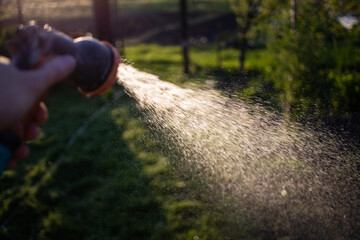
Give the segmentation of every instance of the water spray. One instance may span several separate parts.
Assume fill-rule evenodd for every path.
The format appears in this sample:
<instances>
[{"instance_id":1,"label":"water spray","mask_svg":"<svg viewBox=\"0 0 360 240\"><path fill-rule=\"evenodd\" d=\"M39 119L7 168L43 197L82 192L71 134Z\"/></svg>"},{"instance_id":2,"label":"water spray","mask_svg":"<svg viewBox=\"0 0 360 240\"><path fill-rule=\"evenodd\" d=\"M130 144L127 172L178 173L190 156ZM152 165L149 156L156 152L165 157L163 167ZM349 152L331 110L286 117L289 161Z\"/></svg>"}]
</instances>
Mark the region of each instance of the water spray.
<instances>
[{"instance_id":1,"label":"water spray","mask_svg":"<svg viewBox=\"0 0 360 240\"><path fill-rule=\"evenodd\" d=\"M105 41L100 41L91 37L82 37L74 39L64 34L53 29L49 26L45 24L44 28L40 28L32 20L28 25L19 27L16 33L16 38L7 42L7 47L11 55L11 64L22 70L36 69L53 57L64 55L72 55L76 60L76 68L68 78L77 88L80 93L88 97L100 96L106 92L111 88L117 77L117 71L120 57L116 49L109 43ZM23 134L12 129L8 129L0 132L0 173L5 169L14 152L24 140ZM22 121L24 125L27 125L36 113L38 102L31 111L26 115ZM43 96L39 101L45 100Z\"/></svg>"},{"instance_id":2,"label":"water spray","mask_svg":"<svg viewBox=\"0 0 360 240\"><path fill-rule=\"evenodd\" d=\"M343 140L325 129L318 129L292 122L273 111L269 110L258 104L226 97L213 90L182 88L166 81L161 81L157 76L140 71L122 63L119 67L119 82L130 96L135 98L142 113L142 119L155 137L159 139L162 147L176 173L191 183L192 188L197 196L225 215L240 229L253 226L254 239L360 239L360 179L359 166L360 153L357 147ZM244 239L239 236L228 239Z\"/></svg>"}]
</instances>

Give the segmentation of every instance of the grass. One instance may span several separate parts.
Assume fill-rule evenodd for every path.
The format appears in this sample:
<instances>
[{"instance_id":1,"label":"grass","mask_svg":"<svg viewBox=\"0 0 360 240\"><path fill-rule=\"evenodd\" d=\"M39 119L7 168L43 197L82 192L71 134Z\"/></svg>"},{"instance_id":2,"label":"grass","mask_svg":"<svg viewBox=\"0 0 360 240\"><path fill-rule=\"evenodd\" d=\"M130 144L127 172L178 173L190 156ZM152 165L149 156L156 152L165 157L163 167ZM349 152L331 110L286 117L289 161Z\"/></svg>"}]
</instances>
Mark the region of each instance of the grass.
<instances>
[{"instance_id":1,"label":"grass","mask_svg":"<svg viewBox=\"0 0 360 240\"><path fill-rule=\"evenodd\" d=\"M125 50L125 56L128 62L132 63L135 67L144 71L157 75L161 79L183 86L196 85L201 87L206 86L208 80L215 80L217 86L223 93L246 100L260 102L265 107L273 111L282 112L284 104L279 91L274 88L273 83L267 79L265 71L271 63L271 59L268 50L263 48L257 49L248 49L246 57L245 66L246 76L244 81L244 76L239 75L238 49L230 47L221 50L221 65L217 61L217 48L213 45L190 46L190 74L186 75L182 74L182 56L181 47L177 46L162 46L154 44L139 44L141 45L127 46Z\"/></svg>"},{"instance_id":2,"label":"grass","mask_svg":"<svg viewBox=\"0 0 360 240\"><path fill-rule=\"evenodd\" d=\"M73 88L65 84L55 87L49 95L48 102L50 119L43 127L39 138L31 144L31 155L14 170L5 171L0 180L0 217L1 223L10 216L15 209L16 213L5 229L0 232L0 239L177 239L222 239L223 230L217 226L221 218L206 205L192 195L187 183L181 180L173 171L166 158L161 152L157 141L151 138L139 121L139 114L135 106L135 102L124 94L114 103L91 122L87 129L69 149L65 148L69 138L93 112L97 111L112 94L99 98L87 99L75 92ZM34 185L37 189L25 202L21 202Z\"/></svg>"},{"instance_id":3,"label":"grass","mask_svg":"<svg viewBox=\"0 0 360 240\"><path fill-rule=\"evenodd\" d=\"M178 46L164 46L153 44L139 44L141 45L127 46L125 50L125 57L129 62L133 62L135 66L141 69L158 75L172 82L177 82L177 76L181 73L182 67L182 49ZM233 71L237 71L239 64L238 59L239 53L238 49L229 47L222 50L221 53L221 66L217 61L217 54L215 46L211 45L205 45L203 46L194 46L190 47L190 60L193 74L200 73L204 70L218 68L229 69ZM247 51L247 56L245 66L246 69L254 70L254 69L258 70L266 68L270 61L268 52L264 49L255 49Z\"/></svg>"},{"instance_id":4,"label":"grass","mask_svg":"<svg viewBox=\"0 0 360 240\"><path fill-rule=\"evenodd\" d=\"M247 99L261 99L269 103L270 107L280 108L280 101L270 82L266 80L264 70L268 67L271 60L267 49L250 49L247 53L245 65L248 76L245 86L235 87L240 82L241 78L238 73L238 65L239 67L238 57L239 51L235 48L226 48L221 51L221 65L217 61L217 52L216 47L212 45L194 46L190 47L190 67L191 73L187 76L182 73L182 55L180 46L163 46L152 44L140 44L142 45L128 46L125 53L126 59L136 67L144 71L157 75L161 79L172 82L179 85L195 84L202 85L208 80L216 80L225 85L231 84L232 88L232 94L236 93L239 97Z\"/></svg>"}]
</instances>

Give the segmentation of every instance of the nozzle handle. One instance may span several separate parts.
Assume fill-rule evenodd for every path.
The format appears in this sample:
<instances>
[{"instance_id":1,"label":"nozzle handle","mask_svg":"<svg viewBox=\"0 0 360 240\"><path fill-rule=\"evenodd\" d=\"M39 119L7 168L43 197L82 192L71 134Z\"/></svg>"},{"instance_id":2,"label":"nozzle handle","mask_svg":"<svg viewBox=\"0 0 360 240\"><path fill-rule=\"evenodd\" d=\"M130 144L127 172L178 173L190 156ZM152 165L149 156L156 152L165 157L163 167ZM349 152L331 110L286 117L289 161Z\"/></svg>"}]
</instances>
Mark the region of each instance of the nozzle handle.
<instances>
[{"instance_id":1,"label":"nozzle handle","mask_svg":"<svg viewBox=\"0 0 360 240\"><path fill-rule=\"evenodd\" d=\"M5 130L0 131L0 177L3 171L5 171L14 153L21 145L25 140L25 138L23 130L9 128ZM22 122L23 126L27 126L34 118L36 115L38 110L38 106L40 102L45 100L47 93L46 93L38 99L28 113L23 117ZM45 56L47 57L42 57L37 65L30 69L37 69L52 57Z\"/></svg>"},{"instance_id":2,"label":"nozzle handle","mask_svg":"<svg viewBox=\"0 0 360 240\"><path fill-rule=\"evenodd\" d=\"M1 131L0 134L0 177L2 173L6 168L9 163L14 152L21 144L22 141L16 133L10 129L6 129L8 130Z\"/></svg>"},{"instance_id":3,"label":"nozzle handle","mask_svg":"<svg viewBox=\"0 0 360 240\"><path fill-rule=\"evenodd\" d=\"M4 172L11 159L12 154L10 150L4 146L5 145L0 144L0 175L1 177L3 170Z\"/></svg>"}]
</instances>

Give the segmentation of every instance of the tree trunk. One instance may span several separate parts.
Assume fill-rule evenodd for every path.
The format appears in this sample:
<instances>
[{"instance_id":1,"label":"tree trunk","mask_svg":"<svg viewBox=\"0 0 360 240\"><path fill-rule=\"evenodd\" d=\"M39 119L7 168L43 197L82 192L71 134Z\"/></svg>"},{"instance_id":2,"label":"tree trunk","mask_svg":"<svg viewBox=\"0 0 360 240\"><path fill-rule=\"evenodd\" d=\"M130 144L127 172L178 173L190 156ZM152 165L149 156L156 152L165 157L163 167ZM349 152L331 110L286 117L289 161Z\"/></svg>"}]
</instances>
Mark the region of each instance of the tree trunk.
<instances>
[{"instance_id":1,"label":"tree trunk","mask_svg":"<svg viewBox=\"0 0 360 240\"><path fill-rule=\"evenodd\" d=\"M254 18L257 16L257 7L261 5L261 1L258 2L254 1L248 1L248 11L245 18L244 19L244 24L242 24L240 36L240 54L239 58L240 66L240 75L243 75L244 73L246 52L248 48L248 43L247 34L249 31Z\"/></svg>"},{"instance_id":2,"label":"tree trunk","mask_svg":"<svg viewBox=\"0 0 360 240\"><path fill-rule=\"evenodd\" d=\"M115 36L116 40L116 48L117 48L122 59L125 59L125 46L124 35L121 29L118 31L115 33L113 33L117 36ZM112 0L112 5L114 9L113 12L113 24L114 22L116 27L117 26L119 19L120 11L118 5L118 0Z\"/></svg>"},{"instance_id":3,"label":"tree trunk","mask_svg":"<svg viewBox=\"0 0 360 240\"><path fill-rule=\"evenodd\" d=\"M248 43L247 34L250 28L252 20L254 16L252 12L249 12L246 21L245 19L245 23L241 30L240 37L240 53L239 57L240 67L240 74L244 74L245 62L246 54L248 47Z\"/></svg>"},{"instance_id":4,"label":"tree trunk","mask_svg":"<svg viewBox=\"0 0 360 240\"><path fill-rule=\"evenodd\" d=\"M286 91L285 100L286 101L285 104L284 114L287 119L290 119L291 115L291 109L292 101L293 90L292 92L293 81L293 77L292 73L289 73L288 80L288 86ZM296 5L296 0L290 0L290 32L292 37L294 37L294 34L296 30L296 10L297 12Z\"/></svg>"},{"instance_id":5,"label":"tree trunk","mask_svg":"<svg viewBox=\"0 0 360 240\"><path fill-rule=\"evenodd\" d=\"M4 13L3 8L3 0L0 0L0 35L2 31L3 16L3 11Z\"/></svg>"},{"instance_id":6,"label":"tree trunk","mask_svg":"<svg viewBox=\"0 0 360 240\"><path fill-rule=\"evenodd\" d=\"M96 37L101 40L105 40L113 44L115 44L113 36L111 29L111 26L109 0L93 0L93 4L95 21L96 33Z\"/></svg>"},{"instance_id":7,"label":"tree trunk","mask_svg":"<svg viewBox=\"0 0 360 240\"><path fill-rule=\"evenodd\" d=\"M221 39L220 41L219 37L217 37L216 46L216 64L217 68L220 68L218 69L222 68L222 52Z\"/></svg>"},{"instance_id":8,"label":"tree trunk","mask_svg":"<svg viewBox=\"0 0 360 240\"><path fill-rule=\"evenodd\" d=\"M183 57L183 72L186 74L190 73L189 72L189 57L188 50L189 46L188 35L188 24L187 17L188 19L187 12L187 0L179 0L180 8L180 13L181 33L181 41Z\"/></svg>"},{"instance_id":9,"label":"tree trunk","mask_svg":"<svg viewBox=\"0 0 360 240\"><path fill-rule=\"evenodd\" d=\"M219 24L217 25L216 42L216 65L218 69L222 68L222 50L221 33L222 28L221 24Z\"/></svg>"},{"instance_id":10,"label":"tree trunk","mask_svg":"<svg viewBox=\"0 0 360 240\"><path fill-rule=\"evenodd\" d=\"M18 16L18 24L22 24L24 23L23 21L22 6L21 0L17 0L17 4Z\"/></svg>"},{"instance_id":11,"label":"tree trunk","mask_svg":"<svg viewBox=\"0 0 360 240\"><path fill-rule=\"evenodd\" d=\"M240 54L239 58L240 66L240 73L242 73L244 72L244 68L246 53L248 46L248 41L246 35L247 31L245 29L241 35L240 40Z\"/></svg>"},{"instance_id":12,"label":"tree trunk","mask_svg":"<svg viewBox=\"0 0 360 240\"><path fill-rule=\"evenodd\" d=\"M291 6L290 10L290 14L291 30L294 31L295 31L296 25L296 0L290 0L290 4Z\"/></svg>"}]
</instances>

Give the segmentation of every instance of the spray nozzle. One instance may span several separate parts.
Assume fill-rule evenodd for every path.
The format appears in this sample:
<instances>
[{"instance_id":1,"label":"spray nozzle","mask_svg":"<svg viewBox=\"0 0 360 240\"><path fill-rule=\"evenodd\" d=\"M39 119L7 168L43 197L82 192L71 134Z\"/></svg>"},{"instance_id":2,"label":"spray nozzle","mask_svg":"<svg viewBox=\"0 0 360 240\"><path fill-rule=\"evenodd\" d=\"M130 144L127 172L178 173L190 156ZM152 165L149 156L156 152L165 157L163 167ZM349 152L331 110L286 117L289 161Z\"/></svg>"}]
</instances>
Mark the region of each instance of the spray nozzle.
<instances>
[{"instance_id":1,"label":"spray nozzle","mask_svg":"<svg viewBox=\"0 0 360 240\"><path fill-rule=\"evenodd\" d=\"M77 64L76 68L69 78L78 88L80 92L87 96L97 96L106 92L112 85L116 78L116 74L119 61L119 55L115 48L109 43L105 41L100 41L90 37L81 37L74 40L70 37L53 29L46 24L43 29L39 28L34 22L30 22L28 25L19 27L16 33L16 38L7 42L7 46L12 56L12 62L18 69L27 69L36 68L49 58L60 55L72 55L76 60Z\"/></svg>"}]
</instances>

